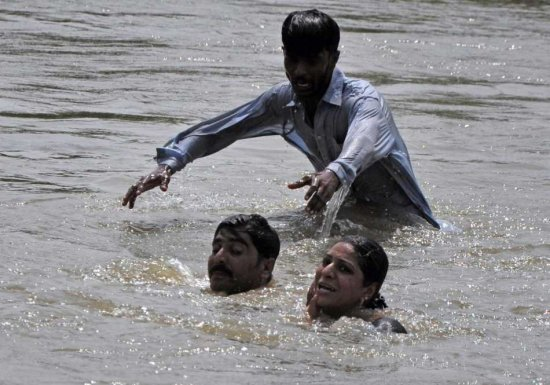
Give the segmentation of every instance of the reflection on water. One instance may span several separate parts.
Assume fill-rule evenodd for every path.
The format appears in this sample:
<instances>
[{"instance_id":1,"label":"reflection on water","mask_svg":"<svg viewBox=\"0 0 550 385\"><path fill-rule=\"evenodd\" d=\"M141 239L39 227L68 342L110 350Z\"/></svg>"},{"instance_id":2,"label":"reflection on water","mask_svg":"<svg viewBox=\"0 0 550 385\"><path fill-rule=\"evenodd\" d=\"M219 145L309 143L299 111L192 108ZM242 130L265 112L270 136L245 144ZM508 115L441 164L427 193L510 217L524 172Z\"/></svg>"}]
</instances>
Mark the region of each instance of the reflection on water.
<instances>
[{"instance_id":1,"label":"reflection on water","mask_svg":"<svg viewBox=\"0 0 550 385\"><path fill-rule=\"evenodd\" d=\"M548 194L549 110L547 41L550 11L545 1L467 1L330 2L293 4L249 2L159 2L152 11L149 3L121 1L107 5L80 1L40 3L0 1L0 63L0 160L1 273L0 286L1 384L25 384L38 382L94 384L319 383L357 383L369 378L396 383L546 383L546 333L550 321L549 284L550 220ZM393 222L380 208L359 206L348 199L324 217L304 214L303 191L289 191L285 184L312 170L307 160L277 137L242 141L206 159L198 160L174 176L167 193L152 191L140 197L133 212L119 206L123 193L137 178L154 167L154 149L183 128L248 101L271 85L284 80L279 37L281 19L293 8L318 6L335 16L342 26L341 67L348 76L368 79L385 94L411 155L414 168L436 216L461 230L438 231L422 224ZM390 306L388 314L407 326L408 335L383 335L357 319L342 319L329 326L308 323L304 313L305 296L317 264L328 247L344 235L364 235L380 241L390 257L390 270L382 290ZM264 214L284 240L272 284L261 290L228 297L211 294L205 270L214 230L221 219L238 212Z\"/></svg>"}]
</instances>

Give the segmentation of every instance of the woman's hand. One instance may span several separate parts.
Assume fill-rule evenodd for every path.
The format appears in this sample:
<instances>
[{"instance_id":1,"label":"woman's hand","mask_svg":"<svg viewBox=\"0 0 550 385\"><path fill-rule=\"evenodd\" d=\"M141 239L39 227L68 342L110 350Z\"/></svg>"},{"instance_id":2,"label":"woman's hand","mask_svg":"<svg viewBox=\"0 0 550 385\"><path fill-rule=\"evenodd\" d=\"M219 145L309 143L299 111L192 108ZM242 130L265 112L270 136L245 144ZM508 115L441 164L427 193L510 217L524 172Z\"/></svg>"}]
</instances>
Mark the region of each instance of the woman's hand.
<instances>
[{"instance_id":1,"label":"woman's hand","mask_svg":"<svg viewBox=\"0 0 550 385\"><path fill-rule=\"evenodd\" d=\"M306 311L311 321L317 318L321 315L321 310L317 303L318 299L317 290L318 292L318 283L320 276L320 270L316 269L315 275L314 279L309 288L306 299Z\"/></svg>"},{"instance_id":2,"label":"woman's hand","mask_svg":"<svg viewBox=\"0 0 550 385\"><path fill-rule=\"evenodd\" d=\"M315 294L310 301L306 308L307 313L311 321L319 317L321 312L320 308L317 305L317 297Z\"/></svg>"}]
</instances>

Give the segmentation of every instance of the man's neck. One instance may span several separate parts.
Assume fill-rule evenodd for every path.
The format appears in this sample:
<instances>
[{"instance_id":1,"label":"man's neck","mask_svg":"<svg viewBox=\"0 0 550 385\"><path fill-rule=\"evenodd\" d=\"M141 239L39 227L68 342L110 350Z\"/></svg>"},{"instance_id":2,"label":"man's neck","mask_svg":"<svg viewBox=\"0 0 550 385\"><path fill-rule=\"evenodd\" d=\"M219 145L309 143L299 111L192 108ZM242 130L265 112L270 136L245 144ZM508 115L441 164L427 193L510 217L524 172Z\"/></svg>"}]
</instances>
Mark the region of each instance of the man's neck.
<instances>
[{"instance_id":1,"label":"man's neck","mask_svg":"<svg viewBox=\"0 0 550 385\"><path fill-rule=\"evenodd\" d=\"M321 98L315 98L310 98L302 99L300 100L305 110L306 123L312 127L313 127L314 123L314 119L317 107L319 103L320 99Z\"/></svg>"}]
</instances>

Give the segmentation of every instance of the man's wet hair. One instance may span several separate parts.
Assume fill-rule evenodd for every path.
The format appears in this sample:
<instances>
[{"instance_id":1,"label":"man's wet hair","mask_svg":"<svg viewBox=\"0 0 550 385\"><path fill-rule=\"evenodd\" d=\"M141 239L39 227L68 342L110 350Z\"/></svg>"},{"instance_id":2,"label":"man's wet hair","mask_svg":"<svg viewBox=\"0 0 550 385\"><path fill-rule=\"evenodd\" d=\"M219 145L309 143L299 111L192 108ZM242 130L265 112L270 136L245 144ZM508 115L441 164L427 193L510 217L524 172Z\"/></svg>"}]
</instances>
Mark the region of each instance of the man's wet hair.
<instances>
[{"instance_id":1,"label":"man's wet hair","mask_svg":"<svg viewBox=\"0 0 550 385\"><path fill-rule=\"evenodd\" d=\"M384 282L388 270L389 264L387 255L381 246L376 242L365 237L357 236L349 236L340 241L350 244L353 248L357 256L358 264L364 276L363 285L365 287L373 283L378 283L377 293L370 303L364 303L363 306L370 308L381 308L388 307L384 299L378 291Z\"/></svg>"},{"instance_id":2,"label":"man's wet hair","mask_svg":"<svg viewBox=\"0 0 550 385\"><path fill-rule=\"evenodd\" d=\"M259 259L277 258L280 250L280 240L276 231L271 227L266 219L260 215L256 214L237 214L224 219L218 226L215 232L215 237L221 229L228 228L234 231L238 230L246 232L250 237L254 245L258 252Z\"/></svg>"},{"instance_id":3,"label":"man's wet hair","mask_svg":"<svg viewBox=\"0 0 550 385\"><path fill-rule=\"evenodd\" d=\"M289 14L283 23L282 28L282 38L284 49L289 53L300 56L310 56L315 55L325 49L332 53L337 51L340 38L340 30L338 24L328 15L316 9L301 11L296 11Z\"/></svg>"}]
</instances>

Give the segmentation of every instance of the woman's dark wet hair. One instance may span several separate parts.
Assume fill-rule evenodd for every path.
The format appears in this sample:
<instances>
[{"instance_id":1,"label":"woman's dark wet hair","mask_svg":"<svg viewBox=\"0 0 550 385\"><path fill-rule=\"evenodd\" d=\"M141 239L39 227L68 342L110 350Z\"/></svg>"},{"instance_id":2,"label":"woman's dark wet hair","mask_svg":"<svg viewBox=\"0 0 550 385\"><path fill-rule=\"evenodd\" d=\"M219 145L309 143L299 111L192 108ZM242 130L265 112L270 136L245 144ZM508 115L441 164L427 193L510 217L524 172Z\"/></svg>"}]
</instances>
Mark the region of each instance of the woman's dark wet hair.
<instances>
[{"instance_id":1,"label":"woman's dark wet hair","mask_svg":"<svg viewBox=\"0 0 550 385\"><path fill-rule=\"evenodd\" d=\"M373 283L377 283L377 288L375 296L367 303L363 303L363 307L370 308L383 308L387 307L384 298L380 295L379 291L385 279L388 269L389 264L387 256L382 247L376 242L365 237L354 236L345 238L340 241L350 244L353 248L357 256L358 264L364 276L363 283L365 287Z\"/></svg>"},{"instance_id":2,"label":"woman's dark wet hair","mask_svg":"<svg viewBox=\"0 0 550 385\"><path fill-rule=\"evenodd\" d=\"M233 230L237 229L241 229L249 235L258 252L259 258L272 258L277 259L280 249L280 240L277 233L269 224L265 218L257 214L245 215L247 214L237 214L224 219L218 226L214 235L215 237L222 228L229 228Z\"/></svg>"},{"instance_id":3,"label":"woman's dark wet hair","mask_svg":"<svg viewBox=\"0 0 550 385\"><path fill-rule=\"evenodd\" d=\"M284 49L288 52L300 56L309 56L317 54L326 48L331 54L337 51L340 38L340 30L338 24L328 15L316 9L302 11L296 11L289 14L283 23L282 28L282 38Z\"/></svg>"}]
</instances>

